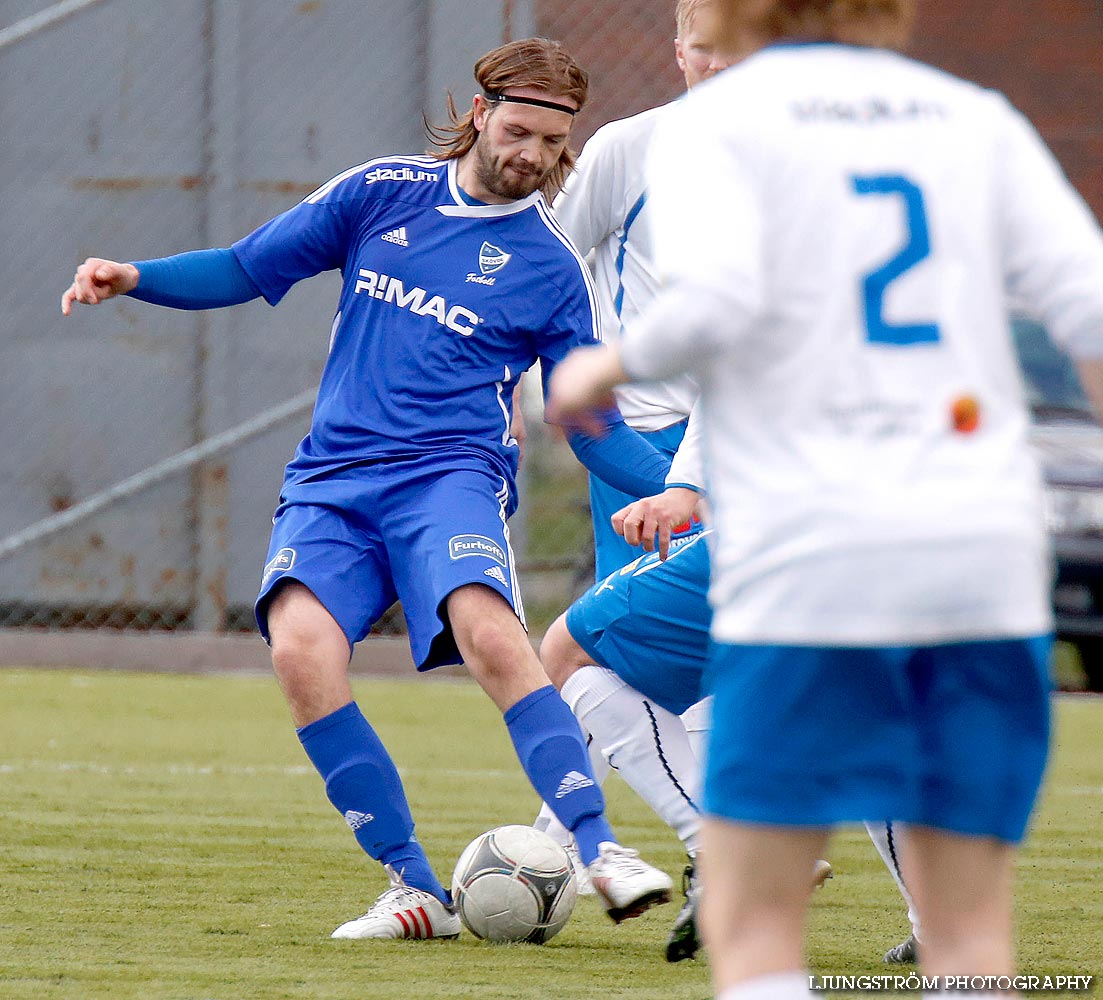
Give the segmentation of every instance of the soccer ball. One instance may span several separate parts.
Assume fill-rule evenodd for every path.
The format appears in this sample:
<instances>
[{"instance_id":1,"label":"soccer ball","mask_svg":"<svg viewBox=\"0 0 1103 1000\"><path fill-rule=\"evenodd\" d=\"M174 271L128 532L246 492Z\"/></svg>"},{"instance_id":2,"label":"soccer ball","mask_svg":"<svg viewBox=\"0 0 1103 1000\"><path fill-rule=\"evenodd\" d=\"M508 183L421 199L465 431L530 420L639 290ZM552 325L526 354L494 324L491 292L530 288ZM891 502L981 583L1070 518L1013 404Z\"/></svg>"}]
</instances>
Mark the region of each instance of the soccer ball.
<instances>
[{"instance_id":1,"label":"soccer ball","mask_svg":"<svg viewBox=\"0 0 1103 1000\"><path fill-rule=\"evenodd\" d=\"M559 932L569 919L576 901L577 889L572 864L564 848L546 833L521 825L508 825L493 829L481 835L465 848L457 863L452 880L453 899L462 922L476 937L490 941L543 943Z\"/></svg>"}]
</instances>

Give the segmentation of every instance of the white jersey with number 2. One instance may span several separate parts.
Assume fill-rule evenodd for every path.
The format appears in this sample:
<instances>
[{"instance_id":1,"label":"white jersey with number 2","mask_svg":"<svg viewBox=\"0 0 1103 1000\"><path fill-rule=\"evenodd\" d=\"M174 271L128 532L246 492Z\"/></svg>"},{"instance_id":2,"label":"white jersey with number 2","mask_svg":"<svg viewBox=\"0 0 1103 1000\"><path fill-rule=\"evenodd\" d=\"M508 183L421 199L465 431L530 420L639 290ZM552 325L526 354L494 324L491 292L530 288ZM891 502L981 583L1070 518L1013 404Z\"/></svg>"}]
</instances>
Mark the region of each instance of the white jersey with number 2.
<instances>
[{"instance_id":1,"label":"white jersey with number 2","mask_svg":"<svg viewBox=\"0 0 1103 1000\"><path fill-rule=\"evenodd\" d=\"M1028 122L1001 96L889 51L829 44L770 46L697 89L659 124L648 165L657 261L668 286L647 316L624 334L624 365L635 378L660 378L688 368L699 379L709 486L718 539L713 564L714 637L723 642L834 645L920 644L1040 634L1051 628L1048 545L1043 527L1040 478L1027 444L1028 415L1008 321L1008 301L1027 305L1059 343L1076 355L1103 357L1103 244L1097 224Z\"/></svg>"}]
</instances>

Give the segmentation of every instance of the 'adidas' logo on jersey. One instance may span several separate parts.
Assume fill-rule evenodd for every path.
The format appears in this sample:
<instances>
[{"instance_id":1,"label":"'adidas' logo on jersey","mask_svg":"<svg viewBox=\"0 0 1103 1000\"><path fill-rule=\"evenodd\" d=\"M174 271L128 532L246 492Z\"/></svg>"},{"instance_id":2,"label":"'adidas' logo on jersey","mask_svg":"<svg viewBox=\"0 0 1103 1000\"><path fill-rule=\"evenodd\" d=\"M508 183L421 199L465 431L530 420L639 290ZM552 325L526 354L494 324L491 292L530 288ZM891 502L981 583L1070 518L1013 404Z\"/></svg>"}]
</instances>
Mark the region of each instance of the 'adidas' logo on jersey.
<instances>
[{"instance_id":1,"label":"'adidas' logo on jersey","mask_svg":"<svg viewBox=\"0 0 1103 1000\"><path fill-rule=\"evenodd\" d=\"M360 812L353 810L349 810L345 812L344 817L350 828L355 831L374 820L374 816L371 814Z\"/></svg>"},{"instance_id":2,"label":"'adidas' logo on jersey","mask_svg":"<svg viewBox=\"0 0 1103 1000\"><path fill-rule=\"evenodd\" d=\"M505 575L499 567L495 566L483 571L485 576L490 577L496 580L504 586L508 586Z\"/></svg>"},{"instance_id":3,"label":"'adidas' logo on jersey","mask_svg":"<svg viewBox=\"0 0 1103 1000\"><path fill-rule=\"evenodd\" d=\"M555 794L556 799L560 799L572 792L594 785L594 781L577 771L572 770L567 773L562 780Z\"/></svg>"},{"instance_id":4,"label":"'adidas' logo on jersey","mask_svg":"<svg viewBox=\"0 0 1103 1000\"><path fill-rule=\"evenodd\" d=\"M389 232L382 234L381 239L405 247L409 247L409 242L406 227L402 226Z\"/></svg>"}]
</instances>

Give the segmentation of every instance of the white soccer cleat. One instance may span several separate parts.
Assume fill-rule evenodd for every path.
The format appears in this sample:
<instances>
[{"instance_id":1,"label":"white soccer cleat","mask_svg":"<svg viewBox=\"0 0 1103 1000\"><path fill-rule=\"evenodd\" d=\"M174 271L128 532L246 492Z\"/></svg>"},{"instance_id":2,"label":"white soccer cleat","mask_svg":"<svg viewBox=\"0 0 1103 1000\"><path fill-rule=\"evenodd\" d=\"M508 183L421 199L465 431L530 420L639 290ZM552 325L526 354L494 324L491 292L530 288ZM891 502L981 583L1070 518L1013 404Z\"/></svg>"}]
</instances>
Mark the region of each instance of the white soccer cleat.
<instances>
[{"instance_id":1,"label":"white soccer cleat","mask_svg":"<svg viewBox=\"0 0 1103 1000\"><path fill-rule=\"evenodd\" d=\"M596 893L603 901L610 917L617 923L638 916L653 906L669 902L673 881L666 873L642 861L636 851L612 842L604 842L599 845L599 855L588 867L588 873Z\"/></svg>"},{"instance_id":2,"label":"white soccer cleat","mask_svg":"<svg viewBox=\"0 0 1103 1000\"><path fill-rule=\"evenodd\" d=\"M461 931L461 920L452 908L447 906L429 892L411 887L405 884L400 873L390 866L384 865L390 879L390 887L380 895L364 915L339 926L330 936L340 939L456 939Z\"/></svg>"},{"instance_id":3,"label":"white soccer cleat","mask_svg":"<svg viewBox=\"0 0 1103 1000\"><path fill-rule=\"evenodd\" d=\"M813 870L813 888L819 888L823 887L827 880L833 877L833 868L830 862L821 859L816 861Z\"/></svg>"},{"instance_id":4,"label":"white soccer cleat","mask_svg":"<svg viewBox=\"0 0 1103 1000\"><path fill-rule=\"evenodd\" d=\"M571 862L575 878L577 895L595 895L596 892L587 869L582 860L576 842L572 839L564 848Z\"/></svg>"}]
</instances>

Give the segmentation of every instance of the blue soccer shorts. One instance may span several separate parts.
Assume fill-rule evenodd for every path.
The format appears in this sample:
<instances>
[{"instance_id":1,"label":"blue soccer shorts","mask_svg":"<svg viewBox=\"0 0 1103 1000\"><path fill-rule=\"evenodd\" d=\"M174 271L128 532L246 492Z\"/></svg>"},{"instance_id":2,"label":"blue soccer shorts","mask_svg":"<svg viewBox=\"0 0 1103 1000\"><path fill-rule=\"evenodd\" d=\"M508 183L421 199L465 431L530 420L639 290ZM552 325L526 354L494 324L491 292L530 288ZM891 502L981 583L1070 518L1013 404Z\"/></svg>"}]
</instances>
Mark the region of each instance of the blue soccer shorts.
<instances>
[{"instance_id":1,"label":"blue soccer shorts","mask_svg":"<svg viewBox=\"0 0 1103 1000\"><path fill-rule=\"evenodd\" d=\"M711 738L706 762L705 807L709 814L735 821L794 826L823 826L883 818L1016 843L1023 838L1046 765L1049 739L1049 636L1028 639L965 642L930 647L829 648L713 644L706 675L706 688L714 696Z\"/></svg>"},{"instance_id":2,"label":"blue soccer shorts","mask_svg":"<svg viewBox=\"0 0 1103 1000\"><path fill-rule=\"evenodd\" d=\"M703 674L708 654L711 613L707 600L709 577L708 532L699 532L677 545L664 563L656 553L647 554L593 586L567 610L566 625L570 634L596 664L608 668L646 697L678 716L703 697Z\"/></svg>"},{"instance_id":3,"label":"blue soccer shorts","mask_svg":"<svg viewBox=\"0 0 1103 1000\"><path fill-rule=\"evenodd\" d=\"M461 586L478 582L501 594L525 624L506 519L511 506L507 481L489 472L443 470L407 460L355 471L288 489L275 515L268 555L255 611L262 634L268 641L267 612L273 591L282 581L294 579L308 587L341 626L351 646L366 636L371 626L397 600L401 600L414 661L420 670L462 662L443 607L449 594Z\"/></svg>"},{"instance_id":4,"label":"blue soccer shorts","mask_svg":"<svg viewBox=\"0 0 1103 1000\"><path fill-rule=\"evenodd\" d=\"M631 545L611 527L611 518L613 514L638 498L616 489L595 476L589 475L590 506L593 523L595 554L595 579L602 580L641 555L641 548ZM660 430L641 432L641 436L663 454L673 456L684 436L687 422L684 420ZM701 521L695 519L676 529L672 537L683 538L702 529Z\"/></svg>"}]
</instances>

